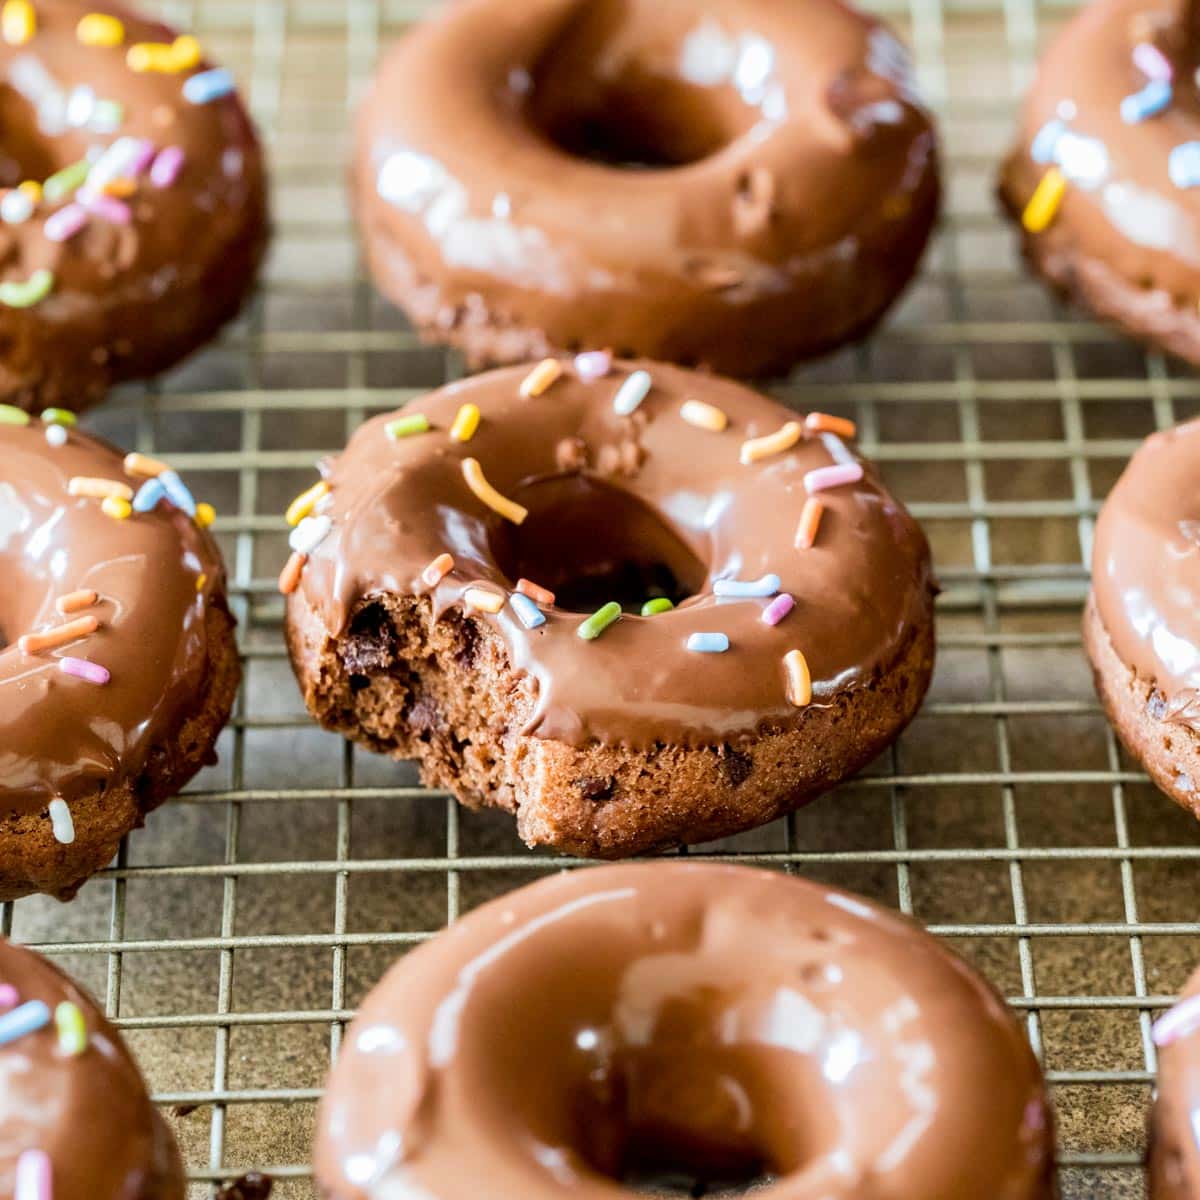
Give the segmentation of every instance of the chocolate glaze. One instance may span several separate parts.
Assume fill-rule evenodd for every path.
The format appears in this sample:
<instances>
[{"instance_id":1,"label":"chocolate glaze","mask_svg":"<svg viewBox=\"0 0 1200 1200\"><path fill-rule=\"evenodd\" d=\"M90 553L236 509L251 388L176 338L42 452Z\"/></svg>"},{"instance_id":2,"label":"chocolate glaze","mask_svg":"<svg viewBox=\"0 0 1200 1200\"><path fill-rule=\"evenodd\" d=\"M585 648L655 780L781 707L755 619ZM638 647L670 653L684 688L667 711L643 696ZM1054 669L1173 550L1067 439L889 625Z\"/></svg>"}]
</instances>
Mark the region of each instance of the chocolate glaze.
<instances>
[{"instance_id":1,"label":"chocolate glaze","mask_svg":"<svg viewBox=\"0 0 1200 1200\"><path fill-rule=\"evenodd\" d=\"M788 703L783 655L798 647L809 661L816 705L870 680L893 664L928 616L933 586L928 546L920 529L867 465L863 482L823 492L826 509L815 548L798 552L792 544L805 498L805 472L854 455L835 438L814 439L748 466L738 460L743 440L773 432L797 414L736 384L655 363L619 363L609 376L589 385L569 371L538 399L518 395L527 368L505 369L457 383L414 402L406 411L426 414L434 429L397 442L384 431L393 415L372 420L356 431L343 455L324 467L332 492L321 508L333 526L304 569L299 596L319 614L331 636L342 633L372 594L429 595L438 615L463 605L466 589L480 583L510 591L522 575L561 595L542 627L528 631L507 603L498 615L474 614L499 632L515 670L530 672L538 684L538 708L525 732L582 746L593 739L645 749L661 740L692 747L795 724L801 711ZM686 599L673 611L646 618L628 612L594 642L576 635L581 621L612 594L612 581L623 573L650 580L658 563L670 566ZM761 620L769 599L734 600L713 596L712 581L725 576L752 581L773 572L797 608L775 628ZM531 509L521 529L497 516L470 493L460 468L467 456L478 458L491 485ZM634 368L650 371L655 386L631 418L614 414L613 396ZM678 415L686 399L702 399L726 412L730 426L721 434L693 427ZM460 405L470 402L483 412L479 430L466 445L446 436ZM725 654L697 654L684 645L696 632L724 632L732 645ZM432 591L419 577L427 564L448 550L456 566ZM577 612L564 608L573 590L589 603Z\"/></svg>"},{"instance_id":2,"label":"chocolate glaze","mask_svg":"<svg viewBox=\"0 0 1200 1200\"><path fill-rule=\"evenodd\" d=\"M1165 701L1160 716L1200 731L1200 497L1195 486L1200 464L1200 421L1192 421L1168 431L1151 435L1139 448L1107 499L1097 522L1093 559L1093 590L1101 620L1120 657L1144 679L1154 683Z\"/></svg>"},{"instance_id":3,"label":"chocolate glaze","mask_svg":"<svg viewBox=\"0 0 1200 1200\"><path fill-rule=\"evenodd\" d=\"M22 281L43 267L56 275L52 293L31 308L0 307L0 393L16 402L78 408L100 397L109 383L162 370L197 346L236 311L254 275L266 241L265 181L260 149L251 121L236 94L199 105L182 97L184 81L212 63L177 73L134 73L125 62L130 44L172 42L176 31L111 2L98 6L90 0L37 0L37 32L25 46L0 43L0 114L6 138L0 156L0 187L13 187L28 177L38 181L125 136L182 149L187 157L176 183L160 189L142 174L136 194L128 200L134 219L125 226L96 217L67 242L55 243L44 234L45 217L69 202L41 203L32 218L19 224L0 224L0 281ZM47 134L36 109L12 82L32 62L47 71L66 94L83 85L124 106L124 116L116 132L93 132L83 127ZM75 34L80 17L97 10L117 16L125 25L124 44L112 48L81 45Z\"/></svg>"},{"instance_id":4,"label":"chocolate glaze","mask_svg":"<svg viewBox=\"0 0 1200 1200\"><path fill-rule=\"evenodd\" d=\"M834 0L728 0L718 8L688 0L462 0L411 32L385 60L360 114L353 188L370 265L380 287L434 337L460 342L475 363L512 362L561 348L602 347L746 376L776 370L865 331L894 299L916 267L935 216L938 197L936 144L929 117L916 98L906 52L885 27Z\"/></svg>"},{"instance_id":5,"label":"chocolate glaze","mask_svg":"<svg viewBox=\"0 0 1200 1200\"><path fill-rule=\"evenodd\" d=\"M0 812L37 812L58 796L68 802L102 784L138 778L152 749L176 736L184 714L194 710L210 661L204 616L210 605L224 606L224 570L216 542L181 511L161 500L155 510L119 521L104 514L98 500L68 495L68 482L75 475L139 484L125 473L119 451L72 428L66 446L48 446L39 422L23 428L0 424ZM101 628L90 637L39 655L24 654L17 643L21 635L48 629L71 619L56 613L56 598L85 587L99 592L100 603L86 611L99 617ZM102 687L61 673L58 659L65 655L90 659L111 671L111 681Z\"/></svg>"},{"instance_id":6,"label":"chocolate glaze","mask_svg":"<svg viewBox=\"0 0 1200 1200\"><path fill-rule=\"evenodd\" d=\"M1150 1122L1149 1154L1150 1200L1193 1200L1200 1192L1200 1150L1198 1146L1195 1121L1200 1110L1200 1025L1158 1050L1157 1089ZM1189 980L1181 998L1182 1003L1194 1002L1200 991L1200 971Z\"/></svg>"},{"instance_id":7,"label":"chocolate glaze","mask_svg":"<svg viewBox=\"0 0 1200 1200\"><path fill-rule=\"evenodd\" d=\"M41 999L53 1012L61 1002L72 1002L83 1012L89 1045L77 1056L61 1051L54 1023L0 1047L0 1195L12 1198L16 1163L24 1150L41 1150L50 1158L53 1200L182 1200L184 1189L182 1164L173 1137L148 1097L142 1078L120 1035L85 994L68 977L42 957L6 940L0 940L0 983L15 987L19 1004Z\"/></svg>"},{"instance_id":8,"label":"chocolate glaze","mask_svg":"<svg viewBox=\"0 0 1200 1200\"><path fill-rule=\"evenodd\" d=\"M495 1200L632 1196L616 1182L637 1166L764 1171L777 1179L762 1195L789 1200L1050 1200L1053 1132L1039 1067L1001 998L958 958L910 922L848 893L763 870L665 861L560 874L486 905L399 962L369 995L349 1032L319 1113L316 1158L317 1179L331 1200L462 1200L485 1192Z\"/></svg>"}]
</instances>

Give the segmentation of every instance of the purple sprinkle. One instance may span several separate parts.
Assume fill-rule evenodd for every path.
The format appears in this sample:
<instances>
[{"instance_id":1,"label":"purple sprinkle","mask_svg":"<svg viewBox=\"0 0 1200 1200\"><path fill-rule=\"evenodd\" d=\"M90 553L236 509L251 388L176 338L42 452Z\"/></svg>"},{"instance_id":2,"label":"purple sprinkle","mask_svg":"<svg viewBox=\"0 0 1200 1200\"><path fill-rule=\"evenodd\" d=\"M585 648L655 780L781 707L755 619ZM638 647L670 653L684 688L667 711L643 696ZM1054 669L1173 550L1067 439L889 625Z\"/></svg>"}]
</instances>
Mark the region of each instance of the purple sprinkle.
<instances>
[{"instance_id":1,"label":"purple sprinkle","mask_svg":"<svg viewBox=\"0 0 1200 1200\"><path fill-rule=\"evenodd\" d=\"M12 984L0 984L0 1010L5 1011L9 1010L15 1007L19 1000L19 994L17 990Z\"/></svg>"},{"instance_id":2,"label":"purple sprinkle","mask_svg":"<svg viewBox=\"0 0 1200 1200\"><path fill-rule=\"evenodd\" d=\"M1160 1018L1152 1027L1152 1038L1156 1046L1163 1048L1196 1031L1200 1026L1200 996L1192 996L1183 1000Z\"/></svg>"},{"instance_id":3,"label":"purple sprinkle","mask_svg":"<svg viewBox=\"0 0 1200 1200\"><path fill-rule=\"evenodd\" d=\"M1173 68L1171 63L1159 48L1151 43L1143 42L1135 46L1132 55L1135 66L1149 78L1153 80L1170 81L1173 77Z\"/></svg>"},{"instance_id":4,"label":"purple sprinkle","mask_svg":"<svg viewBox=\"0 0 1200 1200\"><path fill-rule=\"evenodd\" d=\"M150 169L150 180L157 188L166 188L172 186L178 177L185 163L185 153L179 146L168 146L157 155Z\"/></svg>"},{"instance_id":5,"label":"purple sprinkle","mask_svg":"<svg viewBox=\"0 0 1200 1200\"><path fill-rule=\"evenodd\" d=\"M111 675L107 669L100 665L81 658L66 656L59 659L60 670L64 673L97 685L104 685L110 683Z\"/></svg>"},{"instance_id":6,"label":"purple sprinkle","mask_svg":"<svg viewBox=\"0 0 1200 1200\"><path fill-rule=\"evenodd\" d=\"M762 613L762 621L771 626L776 626L786 617L794 607L795 601L789 593L780 593Z\"/></svg>"},{"instance_id":7,"label":"purple sprinkle","mask_svg":"<svg viewBox=\"0 0 1200 1200\"><path fill-rule=\"evenodd\" d=\"M577 374L582 381L586 383L594 382L608 375L612 368L613 356L611 352L606 350L585 352L577 355L574 361L574 366Z\"/></svg>"},{"instance_id":8,"label":"purple sprinkle","mask_svg":"<svg viewBox=\"0 0 1200 1200\"><path fill-rule=\"evenodd\" d=\"M88 218L88 212L79 204L69 204L46 219L44 226L45 236L51 241L60 243L68 241L86 225Z\"/></svg>"},{"instance_id":9,"label":"purple sprinkle","mask_svg":"<svg viewBox=\"0 0 1200 1200\"><path fill-rule=\"evenodd\" d=\"M150 165L156 155L156 148L153 142L148 139L139 139L136 151L131 157L126 169L127 174L131 177L135 177L143 173Z\"/></svg>"},{"instance_id":10,"label":"purple sprinkle","mask_svg":"<svg viewBox=\"0 0 1200 1200\"><path fill-rule=\"evenodd\" d=\"M101 194L88 198L86 203L89 211L106 220L119 225L129 225L132 220L132 211L126 203L111 196Z\"/></svg>"}]
</instances>

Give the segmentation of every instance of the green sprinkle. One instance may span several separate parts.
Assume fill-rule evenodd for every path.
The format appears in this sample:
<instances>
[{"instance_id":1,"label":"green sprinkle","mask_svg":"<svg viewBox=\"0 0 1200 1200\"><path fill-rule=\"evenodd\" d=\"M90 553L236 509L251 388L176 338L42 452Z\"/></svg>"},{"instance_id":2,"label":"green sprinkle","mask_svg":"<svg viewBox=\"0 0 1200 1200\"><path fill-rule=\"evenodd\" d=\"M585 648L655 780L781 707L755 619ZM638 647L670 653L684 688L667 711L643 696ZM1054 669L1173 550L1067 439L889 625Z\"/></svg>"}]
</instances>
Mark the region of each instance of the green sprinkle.
<instances>
[{"instance_id":1,"label":"green sprinkle","mask_svg":"<svg viewBox=\"0 0 1200 1200\"><path fill-rule=\"evenodd\" d=\"M74 1056L82 1053L88 1045L88 1034L83 1013L77 1005L67 1000L57 1005L55 1011L55 1022L58 1035L60 1048L65 1055Z\"/></svg>"},{"instance_id":2,"label":"green sprinkle","mask_svg":"<svg viewBox=\"0 0 1200 1200\"><path fill-rule=\"evenodd\" d=\"M41 414L41 421L46 424L55 424L67 426L74 426L77 422L77 417L73 412L60 408L51 407L44 410Z\"/></svg>"},{"instance_id":3,"label":"green sprinkle","mask_svg":"<svg viewBox=\"0 0 1200 1200\"><path fill-rule=\"evenodd\" d=\"M599 637L607 628L618 620L622 612L621 606L616 602L609 602L579 625L577 632L579 637L585 640L593 640Z\"/></svg>"},{"instance_id":4,"label":"green sprinkle","mask_svg":"<svg viewBox=\"0 0 1200 1200\"><path fill-rule=\"evenodd\" d=\"M34 306L47 296L53 288L55 279L54 274L46 269L39 269L32 274L28 280L21 282L11 282L0 283L0 304L15 308L22 308Z\"/></svg>"},{"instance_id":5,"label":"green sprinkle","mask_svg":"<svg viewBox=\"0 0 1200 1200\"><path fill-rule=\"evenodd\" d=\"M85 182L92 166L87 159L81 159L50 176L43 184L43 195L46 202L54 203L63 199L76 190Z\"/></svg>"},{"instance_id":6,"label":"green sprinkle","mask_svg":"<svg viewBox=\"0 0 1200 1200\"><path fill-rule=\"evenodd\" d=\"M665 597L659 597L646 601L641 608L641 616L647 617L671 610L674 606L671 600Z\"/></svg>"},{"instance_id":7,"label":"green sprinkle","mask_svg":"<svg viewBox=\"0 0 1200 1200\"><path fill-rule=\"evenodd\" d=\"M422 414L415 414L399 418L388 423L385 427L387 434L394 439L398 439L426 432L431 428L428 418Z\"/></svg>"},{"instance_id":8,"label":"green sprinkle","mask_svg":"<svg viewBox=\"0 0 1200 1200\"><path fill-rule=\"evenodd\" d=\"M0 404L0 425L24 426L29 424L31 419L28 413L11 405Z\"/></svg>"}]
</instances>

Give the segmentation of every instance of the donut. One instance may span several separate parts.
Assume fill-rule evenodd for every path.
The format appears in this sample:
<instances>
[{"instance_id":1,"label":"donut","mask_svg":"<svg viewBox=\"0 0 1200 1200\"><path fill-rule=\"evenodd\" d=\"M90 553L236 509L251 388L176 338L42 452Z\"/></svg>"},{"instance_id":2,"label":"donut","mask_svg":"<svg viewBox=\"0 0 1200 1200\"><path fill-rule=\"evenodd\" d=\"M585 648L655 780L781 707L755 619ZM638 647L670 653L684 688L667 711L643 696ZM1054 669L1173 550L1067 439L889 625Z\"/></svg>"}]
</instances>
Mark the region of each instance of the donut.
<instances>
[{"instance_id":1,"label":"donut","mask_svg":"<svg viewBox=\"0 0 1200 1200\"><path fill-rule=\"evenodd\" d=\"M107 1021L92 999L64 973L37 953L0 938L0 1066L5 1084L0 1108L0 1194L19 1200L183 1200L185 1189L182 1164L174 1138L148 1096L143 1079L118 1031Z\"/></svg>"},{"instance_id":2,"label":"donut","mask_svg":"<svg viewBox=\"0 0 1200 1200\"><path fill-rule=\"evenodd\" d=\"M1200 52L1200 21L1191 2L1175 6L1144 0L1093 0L1065 27L1044 58L1023 109L1017 141L1001 172L1000 199L1020 228L1024 253L1032 268L1061 293L1140 340L1200 364L1200 168L1200 100L1193 77Z\"/></svg>"},{"instance_id":3,"label":"donut","mask_svg":"<svg viewBox=\"0 0 1200 1200\"><path fill-rule=\"evenodd\" d=\"M88 877L111 860L122 837L210 761L218 732L227 721L240 678L240 667L219 549L203 526L212 521L212 507L196 503L178 475L156 460L120 452L66 424L31 420L20 408L0 406L0 661L0 900L40 891L68 899Z\"/></svg>"},{"instance_id":4,"label":"donut","mask_svg":"<svg viewBox=\"0 0 1200 1200\"><path fill-rule=\"evenodd\" d=\"M358 118L352 185L354 205L369 267L378 286L429 340L459 346L473 367L516 363L558 352L610 348L627 357L649 357L741 376L765 376L863 335L877 323L915 272L939 207L937 148L931 120L916 95L907 51L881 23L834 0L730 0L718 6L696 0L466 0L447 6L407 35L384 60Z\"/></svg>"},{"instance_id":5,"label":"donut","mask_svg":"<svg viewBox=\"0 0 1200 1200\"><path fill-rule=\"evenodd\" d=\"M1200 1193L1200 1155L1193 1124L1193 1115L1200 1106L1200 973L1196 972L1188 982L1178 1004L1155 1023L1152 1030L1158 1058L1157 1086L1149 1124L1149 1200L1191 1200Z\"/></svg>"},{"instance_id":6,"label":"donut","mask_svg":"<svg viewBox=\"0 0 1200 1200\"><path fill-rule=\"evenodd\" d=\"M1200 612L1200 497L1196 497L1195 481L1200 468L1200 421L1151 435L1137 451L1101 509L1095 530L1092 587L1084 617L1084 638L1100 699L1121 741L1164 792L1200 818Z\"/></svg>"},{"instance_id":7,"label":"donut","mask_svg":"<svg viewBox=\"0 0 1200 1200\"><path fill-rule=\"evenodd\" d=\"M5 136L0 159L0 398L32 410L48 406L79 410L102 397L111 384L159 373L196 349L236 314L254 281L266 244L267 224L263 162L255 132L226 71L207 63L196 40L114 4L80 0L5 0L0 30L0 110Z\"/></svg>"},{"instance_id":8,"label":"donut","mask_svg":"<svg viewBox=\"0 0 1200 1200\"><path fill-rule=\"evenodd\" d=\"M888 745L915 713L927 688L933 663L933 583L927 542L919 528L842 438L854 434L852 422L817 412L804 418L737 384L649 361L616 362L589 352L569 364L548 358L534 368L504 368L452 385L358 428L342 456L323 465L323 478L291 507L293 555L281 575L291 656L308 708L321 724L378 751L419 762L424 781L473 807L493 806L513 813L525 842L604 858L708 840L772 820L848 776Z\"/></svg>"},{"instance_id":9,"label":"donut","mask_svg":"<svg viewBox=\"0 0 1200 1200\"><path fill-rule=\"evenodd\" d=\"M773 871L678 861L601 867L558 874L485 905L398 962L369 994L350 1028L318 1113L315 1167L326 1200L378 1200L396 1196L468 1200L486 1179L489 1200L601 1200L635 1195L620 1184L660 1172L702 1180L771 1178L764 1195L795 1200L1053 1200L1053 1126L1041 1073L1029 1046L1000 996L963 961L916 925L855 895Z\"/></svg>"}]
</instances>

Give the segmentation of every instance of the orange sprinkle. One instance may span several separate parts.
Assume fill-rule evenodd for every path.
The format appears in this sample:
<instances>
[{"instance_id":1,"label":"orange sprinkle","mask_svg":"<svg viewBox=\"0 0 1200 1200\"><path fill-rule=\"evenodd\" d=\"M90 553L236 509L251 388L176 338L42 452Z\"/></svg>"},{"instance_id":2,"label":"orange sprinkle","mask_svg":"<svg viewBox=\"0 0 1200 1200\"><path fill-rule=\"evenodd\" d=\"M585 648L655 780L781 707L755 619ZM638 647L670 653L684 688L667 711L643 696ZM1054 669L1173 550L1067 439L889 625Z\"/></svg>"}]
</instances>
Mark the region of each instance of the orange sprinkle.
<instances>
[{"instance_id":1,"label":"orange sprinkle","mask_svg":"<svg viewBox=\"0 0 1200 1200\"><path fill-rule=\"evenodd\" d=\"M855 439L857 435L857 426L854 421L829 414L820 412L813 412L808 414L805 420L805 429L809 434L827 432L846 439Z\"/></svg>"},{"instance_id":2,"label":"orange sprinkle","mask_svg":"<svg viewBox=\"0 0 1200 1200\"><path fill-rule=\"evenodd\" d=\"M104 194L119 198L127 198L133 195L137 189L136 181L127 177L118 177L105 183L101 189Z\"/></svg>"},{"instance_id":3,"label":"orange sprinkle","mask_svg":"<svg viewBox=\"0 0 1200 1200\"><path fill-rule=\"evenodd\" d=\"M126 473L134 476L150 478L158 477L169 469L167 464L158 460L136 452L126 455L123 465Z\"/></svg>"},{"instance_id":4,"label":"orange sprinkle","mask_svg":"<svg viewBox=\"0 0 1200 1200\"><path fill-rule=\"evenodd\" d=\"M795 545L797 549L810 549L815 543L818 531L823 516L825 505L817 496L810 496L803 507L795 538Z\"/></svg>"},{"instance_id":5,"label":"orange sprinkle","mask_svg":"<svg viewBox=\"0 0 1200 1200\"><path fill-rule=\"evenodd\" d=\"M421 581L428 587L435 587L454 568L454 558L448 553L443 553L437 557L425 567L421 574Z\"/></svg>"},{"instance_id":6,"label":"orange sprinkle","mask_svg":"<svg viewBox=\"0 0 1200 1200\"><path fill-rule=\"evenodd\" d=\"M803 426L797 421L789 421L773 433L744 441L740 449L740 460L743 465L748 465L767 457L787 451L797 444L803 433Z\"/></svg>"},{"instance_id":7,"label":"orange sprinkle","mask_svg":"<svg viewBox=\"0 0 1200 1200\"><path fill-rule=\"evenodd\" d=\"M18 645L22 653L35 654L64 645L68 643L92 635L99 627L99 619L93 615L86 615L42 633L25 635L19 638Z\"/></svg>"},{"instance_id":8,"label":"orange sprinkle","mask_svg":"<svg viewBox=\"0 0 1200 1200\"><path fill-rule=\"evenodd\" d=\"M62 615L68 615L94 606L98 600L98 593L91 589L80 589L57 598L56 609Z\"/></svg>"},{"instance_id":9,"label":"orange sprinkle","mask_svg":"<svg viewBox=\"0 0 1200 1200\"><path fill-rule=\"evenodd\" d=\"M797 649L792 649L784 657L783 662L787 676L787 694L789 702L796 707L805 707L812 701L812 686L810 669L802 652Z\"/></svg>"},{"instance_id":10,"label":"orange sprinkle","mask_svg":"<svg viewBox=\"0 0 1200 1200\"><path fill-rule=\"evenodd\" d=\"M202 572L197 577L195 586L197 594L198 593L202 592L207 582L207 574Z\"/></svg>"},{"instance_id":11,"label":"orange sprinkle","mask_svg":"<svg viewBox=\"0 0 1200 1200\"><path fill-rule=\"evenodd\" d=\"M527 579L521 578L516 585L516 591L525 595L537 604L544 606L551 606L555 604L556 597L554 593Z\"/></svg>"},{"instance_id":12,"label":"orange sprinkle","mask_svg":"<svg viewBox=\"0 0 1200 1200\"><path fill-rule=\"evenodd\" d=\"M534 398L543 394L563 373L563 365L555 358L546 358L530 371L520 385L520 395L525 398Z\"/></svg>"},{"instance_id":13,"label":"orange sprinkle","mask_svg":"<svg viewBox=\"0 0 1200 1200\"><path fill-rule=\"evenodd\" d=\"M126 484L116 481L99 478L77 476L71 478L68 483L68 493L73 496L100 499L114 497L128 501L133 499L133 490Z\"/></svg>"},{"instance_id":14,"label":"orange sprinkle","mask_svg":"<svg viewBox=\"0 0 1200 1200\"><path fill-rule=\"evenodd\" d=\"M281 573L278 582L278 591L287 597L297 590L304 567L308 559L308 555L298 551L292 553Z\"/></svg>"}]
</instances>

